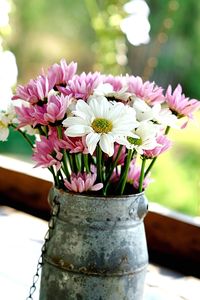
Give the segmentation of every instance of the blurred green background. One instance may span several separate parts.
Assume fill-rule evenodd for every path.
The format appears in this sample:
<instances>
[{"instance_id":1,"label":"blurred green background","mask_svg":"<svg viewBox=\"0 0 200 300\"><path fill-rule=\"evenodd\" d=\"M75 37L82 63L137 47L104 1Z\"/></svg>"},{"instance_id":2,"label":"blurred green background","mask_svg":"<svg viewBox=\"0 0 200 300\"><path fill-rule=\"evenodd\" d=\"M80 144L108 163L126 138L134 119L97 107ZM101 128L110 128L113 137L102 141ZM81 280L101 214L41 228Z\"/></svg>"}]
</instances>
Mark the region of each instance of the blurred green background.
<instances>
[{"instance_id":1,"label":"blurred green background","mask_svg":"<svg viewBox=\"0 0 200 300\"><path fill-rule=\"evenodd\" d=\"M151 25L150 42L144 45L134 46L129 43L119 27L119 22L127 15L123 9L123 5L129 1L122 0L42 0L13 0L10 18L11 32L4 40L4 48L10 49L16 56L18 68L18 83L23 84L35 77L41 72L42 68L47 69L49 65L59 61L63 57L69 62L73 60L78 62L78 72L87 72L97 70L112 74L129 73L154 81L165 88L170 84L174 87L180 82L183 87L184 93L192 98L200 99L200 2L193 0L188 1L174 0L152 0L146 1L150 9L149 21ZM199 137L200 129L200 117L196 116L199 121L191 123L186 130L177 132L170 135L174 142L173 148L167 153L161 156L153 170L152 177L156 180L148 187L147 194L149 200L163 204L168 207L195 216L200 215L200 141ZM12 132L8 142L0 144L0 153L5 153L29 160L31 156L31 151L22 139Z\"/></svg>"}]
</instances>

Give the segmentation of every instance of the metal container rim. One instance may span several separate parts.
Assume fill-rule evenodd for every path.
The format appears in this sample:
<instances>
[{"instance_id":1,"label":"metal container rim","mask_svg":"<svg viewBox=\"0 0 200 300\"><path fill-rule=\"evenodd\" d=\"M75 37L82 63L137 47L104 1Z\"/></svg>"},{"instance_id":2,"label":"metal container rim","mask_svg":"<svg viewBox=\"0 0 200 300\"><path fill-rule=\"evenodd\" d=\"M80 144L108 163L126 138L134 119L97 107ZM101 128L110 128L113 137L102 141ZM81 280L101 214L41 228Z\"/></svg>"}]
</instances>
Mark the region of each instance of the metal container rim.
<instances>
[{"instance_id":1,"label":"metal container rim","mask_svg":"<svg viewBox=\"0 0 200 300\"><path fill-rule=\"evenodd\" d=\"M110 201L112 201L112 199L115 200L122 200L124 201L126 199L137 198L145 195L145 192L143 191L139 193L126 195L110 195L106 196L94 194L88 194L76 193L68 191L61 189L59 189L53 186L51 189L53 191L54 191L59 194L64 195L68 195L74 197L78 196L84 199L91 200L93 201L94 200L100 199L104 201L107 201L109 197Z\"/></svg>"}]
</instances>

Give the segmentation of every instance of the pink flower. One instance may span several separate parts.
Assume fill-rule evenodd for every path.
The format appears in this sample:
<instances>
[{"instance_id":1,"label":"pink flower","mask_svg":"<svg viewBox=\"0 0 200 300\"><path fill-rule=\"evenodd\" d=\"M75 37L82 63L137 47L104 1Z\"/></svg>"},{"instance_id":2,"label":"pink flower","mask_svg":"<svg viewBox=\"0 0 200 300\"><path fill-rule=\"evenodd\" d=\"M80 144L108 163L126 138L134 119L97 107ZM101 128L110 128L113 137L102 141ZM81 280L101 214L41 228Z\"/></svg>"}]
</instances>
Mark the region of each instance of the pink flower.
<instances>
[{"instance_id":1,"label":"pink flower","mask_svg":"<svg viewBox=\"0 0 200 300\"><path fill-rule=\"evenodd\" d=\"M69 81L67 86L66 88L62 87L58 87L58 90L64 94L65 95L70 95L75 98L77 99L81 99L85 100L91 95L92 95L94 90L98 85L100 81L101 77L100 73L96 72L95 73L91 73L85 74L87 73L83 73L80 75L75 75L72 80Z\"/></svg>"},{"instance_id":2,"label":"pink flower","mask_svg":"<svg viewBox=\"0 0 200 300\"><path fill-rule=\"evenodd\" d=\"M47 104L42 105L44 106L35 105L34 107L35 111L34 117L35 115L35 121L33 125L33 127L37 126L38 124L41 125L48 125L47 119L46 121L44 118L44 116L47 110Z\"/></svg>"},{"instance_id":3,"label":"pink flower","mask_svg":"<svg viewBox=\"0 0 200 300\"><path fill-rule=\"evenodd\" d=\"M20 107L16 107L15 109L18 116L19 124L19 128L28 125L35 127L39 124L40 125L47 125L58 122L56 121L61 121L65 116L69 102L69 97L67 96L61 95L61 96L53 94L49 94L48 97L48 102L43 104L42 106L37 104L31 105L23 105Z\"/></svg>"},{"instance_id":4,"label":"pink flower","mask_svg":"<svg viewBox=\"0 0 200 300\"><path fill-rule=\"evenodd\" d=\"M37 79L33 80L33 79L29 81L29 83L25 86L20 85L17 87L16 96L15 94L12 98L12 100L21 99L31 103L32 104L34 104L42 100L43 102L47 97L49 92L52 88L52 87L49 83L48 78L42 75L40 76L38 76Z\"/></svg>"},{"instance_id":5,"label":"pink flower","mask_svg":"<svg viewBox=\"0 0 200 300\"><path fill-rule=\"evenodd\" d=\"M67 137L67 135L64 139L65 147L65 149L70 150L70 153L80 153L87 154L89 153L88 150L85 140L85 137Z\"/></svg>"},{"instance_id":6,"label":"pink flower","mask_svg":"<svg viewBox=\"0 0 200 300\"><path fill-rule=\"evenodd\" d=\"M110 179L110 182L114 183L118 183L120 179L120 176L121 170L117 170L116 172L116 168L115 168Z\"/></svg>"},{"instance_id":7,"label":"pink flower","mask_svg":"<svg viewBox=\"0 0 200 300\"><path fill-rule=\"evenodd\" d=\"M200 107L200 101L193 99L186 98L184 94L182 92L182 88L180 84L178 84L173 93L171 85L168 86L165 97L166 97L166 102L168 105L171 111L180 118L186 116L191 119L193 116L193 112L197 111Z\"/></svg>"},{"instance_id":8,"label":"pink flower","mask_svg":"<svg viewBox=\"0 0 200 300\"><path fill-rule=\"evenodd\" d=\"M15 107L15 110L18 118L19 124L18 128L28 125L35 127L39 124L42 125L48 125L48 122L44 120L44 115L46 111L46 104L42 105L44 106L34 105L27 106L23 105L20 107Z\"/></svg>"},{"instance_id":9,"label":"pink flower","mask_svg":"<svg viewBox=\"0 0 200 300\"><path fill-rule=\"evenodd\" d=\"M46 136L41 136L41 141L36 141L36 146L34 150L33 159L37 163L35 167L41 166L44 168L54 166L56 167L56 170L59 170L61 166L62 154L60 151L59 145L59 141L55 140L55 136L51 136L48 138L44 137Z\"/></svg>"},{"instance_id":10,"label":"pink flower","mask_svg":"<svg viewBox=\"0 0 200 300\"><path fill-rule=\"evenodd\" d=\"M101 183L94 184L96 180L97 175L95 172L94 174L90 173L89 174L85 173L80 173L80 171L77 175L74 173L72 173L70 177L70 181L69 182L66 178L64 181L64 184L69 191L71 191L81 193L89 191L97 191L103 188L103 184Z\"/></svg>"},{"instance_id":11,"label":"pink flower","mask_svg":"<svg viewBox=\"0 0 200 300\"><path fill-rule=\"evenodd\" d=\"M157 86L154 82L148 82L150 81L143 82L142 78L138 77L140 76L134 77L136 76L129 76L131 77L127 77L128 90L130 93L134 93L136 97L143 99L144 101L150 105L154 105L156 103L161 103L165 101L163 94L163 90L162 88Z\"/></svg>"},{"instance_id":12,"label":"pink flower","mask_svg":"<svg viewBox=\"0 0 200 300\"><path fill-rule=\"evenodd\" d=\"M72 80L72 78L76 72L77 68L77 63L73 62L71 62L68 66L64 58L60 62L60 64L53 64L49 69L47 75L49 81L53 87L59 85L66 85L71 78Z\"/></svg>"},{"instance_id":13,"label":"pink flower","mask_svg":"<svg viewBox=\"0 0 200 300\"><path fill-rule=\"evenodd\" d=\"M21 107L15 107L15 109L17 116L19 124L19 128L27 125L31 125L32 126L35 122L35 110L33 106L26 106L22 105Z\"/></svg>"},{"instance_id":14,"label":"pink flower","mask_svg":"<svg viewBox=\"0 0 200 300\"><path fill-rule=\"evenodd\" d=\"M113 90L114 91L116 92L119 91L123 88L124 84L124 77L120 76L115 76L115 77L111 75L110 75L106 77L105 78L103 81L105 83L109 83L111 86L112 84Z\"/></svg>"},{"instance_id":15,"label":"pink flower","mask_svg":"<svg viewBox=\"0 0 200 300\"><path fill-rule=\"evenodd\" d=\"M44 120L50 123L54 123L57 121L62 120L65 116L69 102L69 97L61 94L60 96L58 95L50 94L48 97L48 99L46 107L46 111L43 116Z\"/></svg>"},{"instance_id":16,"label":"pink flower","mask_svg":"<svg viewBox=\"0 0 200 300\"><path fill-rule=\"evenodd\" d=\"M139 186L140 173L141 171L140 167L136 166L135 161L135 160L130 164L129 173L128 171L127 181L133 185L134 189L138 190ZM143 190L152 182L152 178L151 180L150 175L147 175L144 180L142 186Z\"/></svg>"},{"instance_id":17,"label":"pink flower","mask_svg":"<svg viewBox=\"0 0 200 300\"><path fill-rule=\"evenodd\" d=\"M117 164L118 165L123 165L126 157L126 148L127 147L123 146L118 159ZM115 160L119 149L120 145L116 143L114 146L114 153L112 159L113 157L113 161Z\"/></svg>"},{"instance_id":18,"label":"pink flower","mask_svg":"<svg viewBox=\"0 0 200 300\"><path fill-rule=\"evenodd\" d=\"M156 140L159 145L154 148L150 150L144 150L143 152L143 156L145 156L147 158L153 158L158 156L162 153L166 151L170 148L172 144L170 140L165 136L167 135L161 135L157 137Z\"/></svg>"}]
</instances>

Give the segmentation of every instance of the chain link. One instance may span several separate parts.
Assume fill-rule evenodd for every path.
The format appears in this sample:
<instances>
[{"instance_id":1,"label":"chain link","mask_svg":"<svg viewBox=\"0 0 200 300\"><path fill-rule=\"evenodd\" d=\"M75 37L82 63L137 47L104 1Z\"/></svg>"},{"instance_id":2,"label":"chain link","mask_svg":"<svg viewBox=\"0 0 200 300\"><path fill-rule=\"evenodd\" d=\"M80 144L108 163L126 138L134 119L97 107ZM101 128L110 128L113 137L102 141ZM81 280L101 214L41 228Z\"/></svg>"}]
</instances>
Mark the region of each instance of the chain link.
<instances>
[{"instance_id":1,"label":"chain link","mask_svg":"<svg viewBox=\"0 0 200 300\"><path fill-rule=\"evenodd\" d=\"M56 221L57 215L58 215L60 206L59 203L55 197L53 201L52 202L52 206L51 215L50 219L48 223L48 229L45 235L44 239L44 243L41 249L41 254L38 260L36 271L35 275L33 277L33 281L29 291L29 296L25 299L28 300L33 300L33 295L36 290L36 285L39 279L40 275L40 271L42 267L43 263L43 257L47 250L48 243L50 240L52 236Z\"/></svg>"}]
</instances>

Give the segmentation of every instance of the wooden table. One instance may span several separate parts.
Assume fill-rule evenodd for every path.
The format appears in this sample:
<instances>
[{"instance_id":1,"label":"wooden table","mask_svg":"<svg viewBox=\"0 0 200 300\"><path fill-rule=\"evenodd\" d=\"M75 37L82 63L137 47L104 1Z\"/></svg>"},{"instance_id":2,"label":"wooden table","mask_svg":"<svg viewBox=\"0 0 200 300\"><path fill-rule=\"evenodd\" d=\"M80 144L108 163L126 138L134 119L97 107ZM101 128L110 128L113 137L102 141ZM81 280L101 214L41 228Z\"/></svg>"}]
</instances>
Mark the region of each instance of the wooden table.
<instances>
[{"instance_id":1,"label":"wooden table","mask_svg":"<svg viewBox=\"0 0 200 300\"><path fill-rule=\"evenodd\" d=\"M1 240L0 249L0 300L25 300L28 295L33 276L36 270L37 262L40 255L40 250L43 243L43 238L47 230L47 222L27 214L5 206L0 206L0 236ZM151 264L149 264L146 280L144 300L200 300L200 280L193 277L186 277L181 274L173 272L162 267ZM33 298L38 300L39 288L39 284Z\"/></svg>"}]
</instances>

